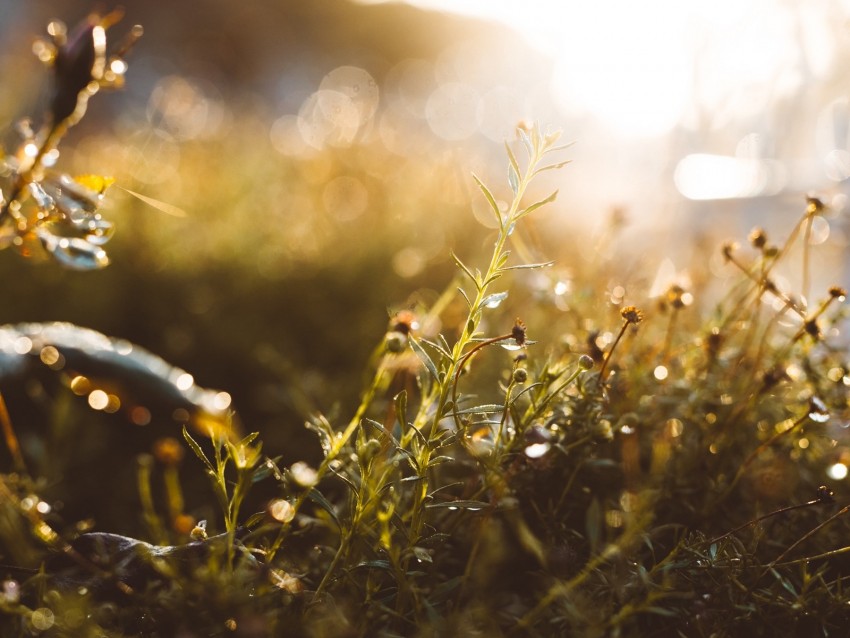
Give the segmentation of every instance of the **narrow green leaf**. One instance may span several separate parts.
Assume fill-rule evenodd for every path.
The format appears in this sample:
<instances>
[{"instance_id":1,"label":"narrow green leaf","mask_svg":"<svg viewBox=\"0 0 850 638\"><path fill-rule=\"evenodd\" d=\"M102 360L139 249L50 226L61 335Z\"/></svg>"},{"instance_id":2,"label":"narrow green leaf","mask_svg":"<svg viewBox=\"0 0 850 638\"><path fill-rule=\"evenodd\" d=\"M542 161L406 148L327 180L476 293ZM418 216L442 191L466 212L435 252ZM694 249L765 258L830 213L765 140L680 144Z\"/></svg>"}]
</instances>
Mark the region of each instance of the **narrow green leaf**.
<instances>
[{"instance_id":1,"label":"narrow green leaf","mask_svg":"<svg viewBox=\"0 0 850 638\"><path fill-rule=\"evenodd\" d=\"M529 385L515 395L511 401L511 404L515 403L521 396L543 386L543 383L534 383Z\"/></svg>"},{"instance_id":2,"label":"narrow green leaf","mask_svg":"<svg viewBox=\"0 0 850 638\"><path fill-rule=\"evenodd\" d=\"M461 287L458 287L458 292L460 293L467 305L470 310L472 309L472 303L467 294Z\"/></svg>"},{"instance_id":3,"label":"narrow green leaf","mask_svg":"<svg viewBox=\"0 0 850 638\"><path fill-rule=\"evenodd\" d=\"M436 365L428 354L415 338L409 335L408 340L413 350L417 356L422 362L433 378L438 384L440 381L440 376Z\"/></svg>"},{"instance_id":4,"label":"narrow green leaf","mask_svg":"<svg viewBox=\"0 0 850 638\"><path fill-rule=\"evenodd\" d=\"M485 502L472 500L458 500L456 501L449 501L427 504L426 508L436 509L439 508L445 508L464 509L474 511L490 508L490 504Z\"/></svg>"},{"instance_id":5,"label":"narrow green leaf","mask_svg":"<svg viewBox=\"0 0 850 638\"><path fill-rule=\"evenodd\" d=\"M572 162L572 160L568 160L544 166L535 170L532 175L535 176L543 172L550 170L556 170L561 168Z\"/></svg>"},{"instance_id":6,"label":"narrow green leaf","mask_svg":"<svg viewBox=\"0 0 850 638\"><path fill-rule=\"evenodd\" d=\"M440 492L454 487L462 486L465 484L462 482L454 482L435 488L433 491L429 492L426 498L433 499L434 495Z\"/></svg>"},{"instance_id":7,"label":"narrow green leaf","mask_svg":"<svg viewBox=\"0 0 850 638\"><path fill-rule=\"evenodd\" d=\"M509 185L514 195L517 195L519 190L519 176L513 165L510 165L508 172L508 179Z\"/></svg>"},{"instance_id":8,"label":"narrow green leaf","mask_svg":"<svg viewBox=\"0 0 850 638\"><path fill-rule=\"evenodd\" d=\"M256 513L252 515L245 521L244 526L250 529L264 522L268 516L265 511L261 511Z\"/></svg>"},{"instance_id":9,"label":"narrow green leaf","mask_svg":"<svg viewBox=\"0 0 850 638\"><path fill-rule=\"evenodd\" d=\"M548 262L537 263L527 264L522 264L504 267L502 270L507 271L513 270L534 269L549 267L553 266L555 262L553 260Z\"/></svg>"},{"instance_id":10,"label":"narrow green leaf","mask_svg":"<svg viewBox=\"0 0 850 638\"><path fill-rule=\"evenodd\" d=\"M444 358L451 360L452 356L450 352L446 349L444 349L442 345L434 342L430 340L424 338L420 338L421 341L430 347L431 347L440 353Z\"/></svg>"},{"instance_id":11,"label":"narrow green leaf","mask_svg":"<svg viewBox=\"0 0 850 638\"><path fill-rule=\"evenodd\" d=\"M407 392L403 390L394 397L394 404L397 422L402 429L406 427L407 419Z\"/></svg>"},{"instance_id":12,"label":"narrow green leaf","mask_svg":"<svg viewBox=\"0 0 850 638\"><path fill-rule=\"evenodd\" d=\"M480 277L476 277L472 272L460 259L454 252L455 251L450 251L451 256L457 266L461 269L464 274L466 274L477 288L480 289Z\"/></svg>"},{"instance_id":13,"label":"narrow green leaf","mask_svg":"<svg viewBox=\"0 0 850 638\"><path fill-rule=\"evenodd\" d=\"M521 172L520 168L515 156L506 140L504 144L509 160L510 164L516 174L519 175Z\"/></svg>"},{"instance_id":14,"label":"narrow green leaf","mask_svg":"<svg viewBox=\"0 0 850 638\"><path fill-rule=\"evenodd\" d=\"M775 568L771 568L771 572L785 589L791 594L796 597L799 594L793 584L786 578L781 575Z\"/></svg>"},{"instance_id":15,"label":"narrow green leaf","mask_svg":"<svg viewBox=\"0 0 850 638\"><path fill-rule=\"evenodd\" d=\"M459 415L476 414L487 414L501 411L504 406L500 404L486 404L458 410L455 414Z\"/></svg>"},{"instance_id":16,"label":"narrow green leaf","mask_svg":"<svg viewBox=\"0 0 850 638\"><path fill-rule=\"evenodd\" d=\"M421 431L421 430L414 425L410 424L411 429L415 432L423 445L428 446L428 440ZM411 454L406 450L401 450L409 454ZM418 471L418 467L413 468Z\"/></svg>"},{"instance_id":17,"label":"narrow green leaf","mask_svg":"<svg viewBox=\"0 0 850 638\"><path fill-rule=\"evenodd\" d=\"M343 474L334 471L334 475L345 483L354 494L356 495L360 493L359 487L349 478Z\"/></svg>"},{"instance_id":18,"label":"narrow green leaf","mask_svg":"<svg viewBox=\"0 0 850 638\"><path fill-rule=\"evenodd\" d=\"M569 149L570 148L575 145L575 141L553 147L547 149L547 153L557 152Z\"/></svg>"},{"instance_id":19,"label":"narrow green leaf","mask_svg":"<svg viewBox=\"0 0 850 638\"><path fill-rule=\"evenodd\" d=\"M253 432L244 437L237 445L240 446L248 446L259 436L259 432Z\"/></svg>"},{"instance_id":20,"label":"narrow green leaf","mask_svg":"<svg viewBox=\"0 0 850 638\"><path fill-rule=\"evenodd\" d=\"M487 296L481 301L481 308L497 308L508 296L508 292L500 292L498 293L494 293Z\"/></svg>"},{"instance_id":21,"label":"narrow green leaf","mask_svg":"<svg viewBox=\"0 0 850 638\"><path fill-rule=\"evenodd\" d=\"M502 216L497 203L493 195L483 182L473 173L473 178L485 196L497 220L500 229L502 228L503 224Z\"/></svg>"},{"instance_id":22,"label":"narrow green leaf","mask_svg":"<svg viewBox=\"0 0 850 638\"><path fill-rule=\"evenodd\" d=\"M312 487L308 493L308 497L326 511L333 519L337 526L341 528L341 525L336 513L332 505L319 491Z\"/></svg>"},{"instance_id":23,"label":"narrow green leaf","mask_svg":"<svg viewBox=\"0 0 850 638\"><path fill-rule=\"evenodd\" d=\"M183 436L189 446L193 452L207 467L215 475L215 470L210 460L208 459L198 443L193 439L184 425L183 428Z\"/></svg>"},{"instance_id":24,"label":"narrow green leaf","mask_svg":"<svg viewBox=\"0 0 850 638\"><path fill-rule=\"evenodd\" d=\"M534 156L534 146L526 131L522 127L517 129L520 138L524 145L530 159Z\"/></svg>"},{"instance_id":25,"label":"narrow green leaf","mask_svg":"<svg viewBox=\"0 0 850 638\"><path fill-rule=\"evenodd\" d=\"M377 429L381 432L388 438L392 441L395 447L400 449L400 441L382 424L372 419L364 418L363 422Z\"/></svg>"},{"instance_id":26,"label":"narrow green leaf","mask_svg":"<svg viewBox=\"0 0 850 638\"><path fill-rule=\"evenodd\" d=\"M429 468L433 467L440 464L447 462L451 462L455 460L452 456L442 455L438 456L432 458L429 462L427 466Z\"/></svg>"},{"instance_id":27,"label":"narrow green leaf","mask_svg":"<svg viewBox=\"0 0 850 638\"><path fill-rule=\"evenodd\" d=\"M556 190L544 199L532 204L518 213L515 219L519 219L527 215L541 207L545 205L554 201L557 197L559 191Z\"/></svg>"},{"instance_id":28,"label":"narrow green leaf","mask_svg":"<svg viewBox=\"0 0 850 638\"><path fill-rule=\"evenodd\" d=\"M562 130L555 130L547 133L543 136L544 145L547 153L551 149L553 144L559 140L562 134Z\"/></svg>"},{"instance_id":29,"label":"narrow green leaf","mask_svg":"<svg viewBox=\"0 0 850 638\"><path fill-rule=\"evenodd\" d=\"M644 608L648 613L652 613L654 614L673 618L679 615L676 611L663 608L656 606L649 606Z\"/></svg>"},{"instance_id":30,"label":"narrow green leaf","mask_svg":"<svg viewBox=\"0 0 850 638\"><path fill-rule=\"evenodd\" d=\"M495 272L493 275L484 282L483 281L482 287L486 287L488 286L497 279L501 277L502 272ZM507 269L503 269L503 271L505 270Z\"/></svg>"},{"instance_id":31,"label":"narrow green leaf","mask_svg":"<svg viewBox=\"0 0 850 638\"><path fill-rule=\"evenodd\" d=\"M433 561L432 557L430 553L427 549L420 547L413 546L411 549L416 559L422 562L432 563Z\"/></svg>"}]
</instances>

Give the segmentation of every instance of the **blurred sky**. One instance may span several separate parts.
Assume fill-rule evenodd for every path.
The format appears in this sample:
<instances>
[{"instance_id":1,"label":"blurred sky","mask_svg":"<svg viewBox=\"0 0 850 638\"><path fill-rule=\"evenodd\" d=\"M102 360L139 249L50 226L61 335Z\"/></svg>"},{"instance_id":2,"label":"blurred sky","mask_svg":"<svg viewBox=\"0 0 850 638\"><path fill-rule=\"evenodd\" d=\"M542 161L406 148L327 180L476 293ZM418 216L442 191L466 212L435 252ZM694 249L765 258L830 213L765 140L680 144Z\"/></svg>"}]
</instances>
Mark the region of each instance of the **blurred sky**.
<instances>
[{"instance_id":1,"label":"blurred sky","mask_svg":"<svg viewBox=\"0 0 850 638\"><path fill-rule=\"evenodd\" d=\"M850 175L847 105L848 16L850 5L846 0L720 0L685 2L673 0L570 2L531 0L521 3L497 0L409 0L419 6L477 16L509 25L553 62L548 85L565 122L582 124L565 127L586 145L602 144L615 162L625 153L632 174L612 189L626 199L647 186L646 149L658 150L657 142L663 139L675 166L673 179L679 193L694 200L773 195L788 190L832 190Z\"/></svg>"},{"instance_id":2,"label":"blurred sky","mask_svg":"<svg viewBox=\"0 0 850 638\"><path fill-rule=\"evenodd\" d=\"M549 0L459 0L256 2L237 6L222 0L204 0L186 7L128 0L127 19L144 23L148 32L131 65L131 98L145 101L185 137L208 133L225 115L216 105L262 101L269 118L268 136L279 153L293 154L352 144L368 131L395 154L457 151L501 166L500 141L513 138L515 123L526 118L561 130L576 143L570 154L575 163L556 177L562 189L561 215L591 227L607 218L612 207L623 207L637 234L651 228L675 241L684 231L715 232L719 222L734 237L764 216L785 220L800 213L806 193L817 194L843 212L850 169L850 114L847 73L850 42L849 0L672 0L568 2ZM59 12L69 23L84 12L87 3L53 4L0 0L0 32L37 32L42 21ZM843 233L842 223L834 223L831 231ZM485 161L469 159L474 170Z\"/></svg>"}]
</instances>

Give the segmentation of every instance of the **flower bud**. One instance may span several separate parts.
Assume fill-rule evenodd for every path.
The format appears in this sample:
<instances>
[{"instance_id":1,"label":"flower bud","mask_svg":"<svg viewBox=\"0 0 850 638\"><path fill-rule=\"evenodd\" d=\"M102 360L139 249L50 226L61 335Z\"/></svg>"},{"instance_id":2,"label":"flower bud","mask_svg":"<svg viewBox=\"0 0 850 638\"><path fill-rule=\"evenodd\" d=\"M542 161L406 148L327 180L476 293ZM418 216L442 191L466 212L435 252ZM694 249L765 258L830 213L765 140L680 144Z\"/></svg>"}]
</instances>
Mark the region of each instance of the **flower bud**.
<instances>
[{"instance_id":1,"label":"flower bud","mask_svg":"<svg viewBox=\"0 0 850 638\"><path fill-rule=\"evenodd\" d=\"M584 370L589 370L593 368L594 364L593 358L586 354L584 354L579 357L578 364L579 367Z\"/></svg>"}]
</instances>

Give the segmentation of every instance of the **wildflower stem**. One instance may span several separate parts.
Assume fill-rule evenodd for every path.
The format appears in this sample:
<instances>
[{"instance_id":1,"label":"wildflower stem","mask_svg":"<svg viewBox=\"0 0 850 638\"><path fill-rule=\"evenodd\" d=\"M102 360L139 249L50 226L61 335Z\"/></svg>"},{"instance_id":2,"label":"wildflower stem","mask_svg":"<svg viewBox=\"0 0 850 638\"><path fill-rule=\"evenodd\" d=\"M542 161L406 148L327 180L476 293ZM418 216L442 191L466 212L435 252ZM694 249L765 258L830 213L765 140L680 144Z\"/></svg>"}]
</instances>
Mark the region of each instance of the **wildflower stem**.
<instances>
[{"instance_id":1,"label":"wildflower stem","mask_svg":"<svg viewBox=\"0 0 850 638\"><path fill-rule=\"evenodd\" d=\"M819 531L824 527L833 521L850 512L850 504L848 504L827 519L816 526L793 543L780 554L777 558L772 561L759 577L763 577L767 572L778 564L794 549Z\"/></svg>"},{"instance_id":2,"label":"wildflower stem","mask_svg":"<svg viewBox=\"0 0 850 638\"><path fill-rule=\"evenodd\" d=\"M14 467L19 472L26 473L26 465L23 457L18 439L13 428L6 404L1 392L0 394L0 426L2 429L6 445L11 455Z\"/></svg>"},{"instance_id":3,"label":"wildflower stem","mask_svg":"<svg viewBox=\"0 0 850 638\"><path fill-rule=\"evenodd\" d=\"M708 541L707 544L711 545L720 541L748 527L756 524L764 520L792 511L827 503L827 501L820 499L814 499L806 502L783 507L753 519L723 534Z\"/></svg>"},{"instance_id":4,"label":"wildflower stem","mask_svg":"<svg viewBox=\"0 0 850 638\"><path fill-rule=\"evenodd\" d=\"M467 364L476 353L481 351L485 347L513 338L513 333L508 334L488 339L477 344L462 357L457 366L454 372L451 389L452 402L455 406L453 414L458 431L461 431L463 427L457 411L457 388L460 375Z\"/></svg>"},{"instance_id":5,"label":"wildflower stem","mask_svg":"<svg viewBox=\"0 0 850 638\"><path fill-rule=\"evenodd\" d=\"M469 313L460 336L454 345L442 381L432 390L434 394L421 402L419 414L430 423L429 437L433 437L439 431L438 424L446 416L448 403L451 399L457 423L456 385L459 375L470 358L483 347L512 338L513 334L493 338L477 344L468 350L473 341L479 325L484 304L492 283L503 273L506 258L505 247L516 223L525 213L520 207L526 191L542 158L551 148L557 136L541 136L535 133L527 167L512 186L514 196L506 214L500 217L499 229L488 266L481 275L474 277L476 293L470 304ZM409 542L413 545L419 539L424 521L424 504L429 484L427 476L423 476L414 492ZM421 428L414 427L404 434L401 442L403 447L408 446ZM429 444L421 452L420 467L427 467L430 457ZM418 418L416 424L425 425ZM430 407L435 405L435 409L430 413ZM484 190L490 200L489 191Z\"/></svg>"}]
</instances>

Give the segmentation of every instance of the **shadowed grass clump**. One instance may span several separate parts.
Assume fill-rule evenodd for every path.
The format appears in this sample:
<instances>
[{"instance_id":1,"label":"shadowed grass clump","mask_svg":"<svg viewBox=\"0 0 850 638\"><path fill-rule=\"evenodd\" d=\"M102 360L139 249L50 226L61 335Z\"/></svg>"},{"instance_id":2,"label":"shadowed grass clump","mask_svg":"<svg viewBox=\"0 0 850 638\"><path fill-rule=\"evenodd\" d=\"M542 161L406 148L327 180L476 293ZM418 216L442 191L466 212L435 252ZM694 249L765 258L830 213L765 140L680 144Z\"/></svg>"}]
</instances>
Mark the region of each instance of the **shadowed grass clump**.
<instances>
[{"instance_id":1,"label":"shadowed grass clump","mask_svg":"<svg viewBox=\"0 0 850 638\"><path fill-rule=\"evenodd\" d=\"M452 253L458 273L441 294L394 313L369 362L359 404L349 417L314 412L306 424L321 448L319 459L262 448L260 432L244 435L227 393L201 389L190 374L125 341L67 324L0 326L0 386L5 400L43 395L48 420L25 434L0 400L0 419L7 455L0 479L0 634L11 636L461 636L841 635L850 621L850 597L845 590L849 494L843 482L850 460L846 436L848 389L845 289L812 290L810 234L825 205L811 196L784 242L773 244L762 229L751 232L747 249L726 243L719 251L729 274L719 300L703 285L673 280L660 296L638 285L607 290L615 264L575 268L567 286L562 263L529 260L522 228L557 198L529 196L533 180L568 163L558 134L523 125L507 146L507 196L472 177L493 217L484 260ZM87 99L125 62L106 57L105 30L117 16L92 17L70 38L54 23L54 48L41 50L54 69L55 92L39 134L25 129L19 150L2 158L3 243L28 255L38 243L64 267L103 268L111 225L96 212L110 180L100 177L73 178L52 169L61 133L82 116ZM160 422L171 428L132 458L118 459L134 479L134 497L98 486L75 497L110 501L133 512L145 538L130 537L62 513L61 483L72 465L73 435L112 413L125 429ZM799 269L797 291L780 283L788 269ZM81 402L86 423L75 424Z\"/></svg>"}]
</instances>

